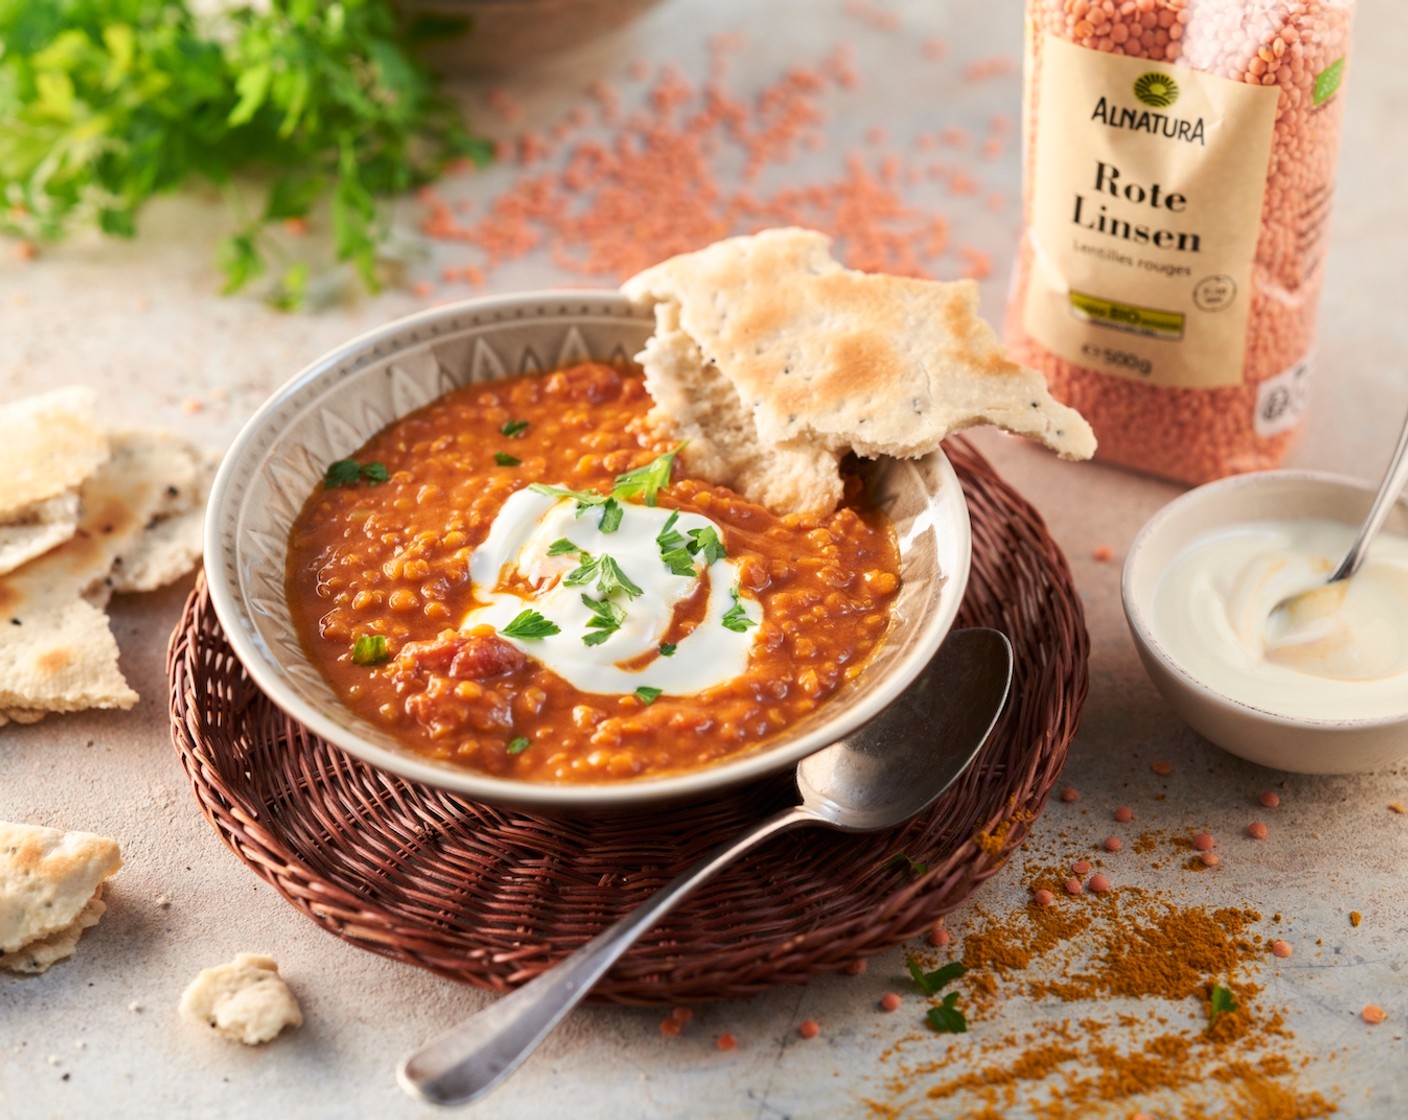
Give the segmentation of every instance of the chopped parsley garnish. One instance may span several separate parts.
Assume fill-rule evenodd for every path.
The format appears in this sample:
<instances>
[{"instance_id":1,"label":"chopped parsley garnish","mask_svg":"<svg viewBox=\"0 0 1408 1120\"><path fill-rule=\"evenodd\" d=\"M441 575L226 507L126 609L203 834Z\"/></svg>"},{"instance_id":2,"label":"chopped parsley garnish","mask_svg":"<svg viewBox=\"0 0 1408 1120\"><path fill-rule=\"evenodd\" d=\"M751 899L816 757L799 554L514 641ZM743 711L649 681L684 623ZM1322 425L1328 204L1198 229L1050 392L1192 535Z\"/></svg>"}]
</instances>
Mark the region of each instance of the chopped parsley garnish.
<instances>
[{"instance_id":1,"label":"chopped parsley garnish","mask_svg":"<svg viewBox=\"0 0 1408 1120\"><path fill-rule=\"evenodd\" d=\"M494 458L497 465L507 467L511 467L521 465L522 460L512 455L505 452L496 452Z\"/></svg>"},{"instance_id":2,"label":"chopped parsley garnish","mask_svg":"<svg viewBox=\"0 0 1408 1120\"><path fill-rule=\"evenodd\" d=\"M953 992L944 997L940 1005L931 1007L926 1016L927 1023L935 1031L941 1033L967 1033L966 1017L956 1007L959 993Z\"/></svg>"},{"instance_id":3,"label":"chopped parsley garnish","mask_svg":"<svg viewBox=\"0 0 1408 1120\"><path fill-rule=\"evenodd\" d=\"M502 636L526 640L536 640L560 633L560 627L534 610L526 609L519 614L505 626L499 629Z\"/></svg>"},{"instance_id":4,"label":"chopped parsley garnish","mask_svg":"<svg viewBox=\"0 0 1408 1120\"><path fill-rule=\"evenodd\" d=\"M736 586L731 592L734 600L733 606L723 615L721 621L723 626L732 631L742 633L757 624L754 620L748 617L739 598L739 590Z\"/></svg>"},{"instance_id":5,"label":"chopped parsley garnish","mask_svg":"<svg viewBox=\"0 0 1408 1120\"><path fill-rule=\"evenodd\" d=\"M384 483L389 480L389 472L383 464L375 461L360 465L356 460L348 458L333 462L327 469L324 481L325 488L336 488L356 485L359 481L364 480L373 485Z\"/></svg>"},{"instance_id":6,"label":"chopped parsley garnish","mask_svg":"<svg viewBox=\"0 0 1408 1120\"><path fill-rule=\"evenodd\" d=\"M635 691L635 695L641 699L643 703L647 706L652 703L662 694L663 690L647 686L639 686Z\"/></svg>"},{"instance_id":7,"label":"chopped parsley garnish","mask_svg":"<svg viewBox=\"0 0 1408 1120\"><path fill-rule=\"evenodd\" d=\"M605 504L607 497L593 491L579 491L557 486L541 483L532 483L528 488L534 492L548 496L571 499L577 502L577 515L584 513L587 509Z\"/></svg>"},{"instance_id":8,"label":"chopped parsley garnish","mask_svg":"<svg viewBox=\"0 0 1408 1120\"><path fill-rule=\"evenodd\" d=\"M661 552L661 559L673 574L686 577L695 576L696 570L693 557L687 548L682 547Z\"/></svg>"},{"instance_id":9,"label":"chopped parsley garnish","mask_svg":"<svg viewBox=\"0 0 1408 1120\"><path fill-rule=\"evenodd\" d=\"M619 529L624 515L624 508L614 497L610 497L603 504L602 513L599 523L599 529L604 534L614 533Z\"/></svg>"},{"instance_id":10,"label":"chopped parsley garnish","mask_svg":"<svg viewBox=\"0 0 1408 1120\"><path fill-rule=\"evenodd\" d=\"M584 645L594 646L606 641L608 637L619 629L626 616L625 612L620 606L605 599L595 601L583 592L581 599L594 616L587 623L589 630L594 631L583 636Z\"/></svg>"},{"instance_id":11,"label":"chopped parsley garnish","mask_svg":"<svg viewBox=\"0 0 1408 1120\"><path fill-rule=\"evenodd\" d=\"M614 558L606 554L593 558L585 550L575 549L579 554L581 561L579 566L565 576L562 582L568 586L584 586L596 581L599 594L605 599L618 591L622 591L631 599L643 594L643 590L627 576Z\"/></svg>"},{"instance_id":12,"label":"chopped parsley garnish","mask_svg":"<svg viewBox=\"0 0 1408 1120\"><path fill-rule=\"evenodd\" d=\"M552 556L584 552L575 544L566 538L560 538L550 545L547 552L548 556Z\"/></svg>"},{"instance_id":13,"label":"chopped parsley garnish","mask_svg":"<svg viewBox=\"0 0 1408 1120\"><path fill-rule=\"evenodd\" d=\"M659 654L663 657L672 657L676 651L677 647L676 643L662 643L659 647Z\"/></svg>"},{"instance_id":14,"label":"chopped parsley garnish","mask_svg":"<svg viewBox=\"0 0 1408 1120\"><path fill-rule=\"evenodd\" d=\"M1208 1029L1210 1033L1220 1015L1237 1011L1239 1006L1235 999L1231 990L1221 985L1214 985L1210 994Z\"/></svg>"},{"instance_id":15,"label":"chopped parsley garnish","mask_svg":"<svg viewBox=\"0 0 1408 1120\"><path fill-rule=\"evenodd\" d=\"M726 551L715 529L711 526L689 531L690 543L687 547L690 552L697 555L702 554L706 567L727 556Z\"/></svg>"},{"instance_id":16,"label":"chopped parsley garnish","mask_svg":"<svg viewBox=\"0 0 1408 1120\"><path fill-rule=\"evenodd\" d=\"M914 959L910 958L907 963L908 969L917 987L927 996L932 996L952 982L965 974L967 968L958 960L926 973Z\"/></svg>"},{"instance_id":17,"label":"chopped parsley garnish","mask_svg":"<svg viewBox=\"0 0 1408 1120\"><path fill-rule=\"evenodd\" d=\"M927 863L915 860L906 853L900 852L892 856L886 863L886 867L898 866L905 867L913 878L917 878L926 873L928 869Z\"/></svg>"},{"instance_id":18,"label":"chopped parsley garnish","mask_svg":"<svg viewBox=\"0 0 1408 1120\"><path fill-rule=\"evenodd\" d=\"M656 503L658 492L669 484L675 457L685 444L681 443L670 451L663 454L647 465L622 474L616 478L612 491L614 498L623 499L639 496L645 505L653 507Z\"/></svg>"},{"instance_id":19,"label":"chopped parsley garnish","mask_svg":"<svg viewBox=\"0 0 1408 1120\"><path fill-rule=\"evenodd\" d=\"M530 745L529 738L522 736L517 736L509 741L506 747L506 753L513 755L519 754L527 750Z\"/></svg>"},{"instance_id":20,"label":"chopped parsley garnish","mask_svg":"<svg viewBox=\"0 0 1408 1120\"><path fill-rule=\"evenodd\" d=\"M387 645L387 639L382 635L369 635L356 638L353 646L352 659L355 664L364 665L373 665L387 661L390 655Z\"/></svg>"},{"instance_id":21,"label":"chopped parsley garnish","mask_svg":"<svg viewBox=\"0 0 1408 1120\"><path fill-rule=\"evenodd\" d=\"M524 434L530 426L529 422L525 420L510 420L501 426L499 430L502 435L509 438L522 438Z\"/></svg>"},{"instance_id":22,"label":"chopped parsley garnish","mask_svg":"<svg viewBox=\"0 0 1408 1120\"><path fill-rule=\"evenodd\" d=\"M685 537L678 531L673 528L680 516L677 510L671 512L660 532L655 538L663 556L666 553L685 547L686 542Z\"/></svg>"}]
</instances>

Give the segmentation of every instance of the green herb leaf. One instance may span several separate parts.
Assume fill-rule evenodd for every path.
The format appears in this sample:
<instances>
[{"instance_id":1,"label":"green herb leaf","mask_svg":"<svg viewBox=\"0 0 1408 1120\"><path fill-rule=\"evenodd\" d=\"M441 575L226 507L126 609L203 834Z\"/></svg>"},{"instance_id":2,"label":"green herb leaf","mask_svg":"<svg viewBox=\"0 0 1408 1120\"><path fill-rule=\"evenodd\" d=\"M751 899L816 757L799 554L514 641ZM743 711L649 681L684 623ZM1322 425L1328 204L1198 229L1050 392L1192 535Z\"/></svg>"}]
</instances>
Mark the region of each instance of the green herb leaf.
<instances>
[{"instance_id":1,"label":"green herb leaf","mask_svg":"<svg viewBox=\"0 0 1408 1120\"><path fill-rule=\"evenodd\" d=\"M352 659L355 664L364 665L372 665L382 663L390 659L387 644L387 639L381 635L369 635L356 638L353 647Z\"/></svg>"},{"instance_id":2,"label":"green herb leaf","mask_svg":"<svg viewBox=\"0 0 1408 1120\"><path fill-rule=\"evenodd\" d=\"M526 640L538 640L560 633L560 627L543 616L539 612L526 608L499 631L504 636Z\"/></svg>"},{"instance_id":3,"label":"green herb leaf","mask_svg":"<svg viewBox=\"0 0 1408 1120\"><path fill-rule=\"evenodd\" d=\"M505 452L496 452L494 456L497 465L505 467L512 467L521 465L522 460L512 455Z\"/></svg>"},{"instance_id":4,"label":"green herb leaf","mask_svg":"<svg viewBox=\"0 0 1408 1120\"><path fill-rule=\"evenodd\" d=\"M616 532L622 523L624 512L622 505L613 497L607 498L603 505L602 513L599 523L599 528L602 533L607 534Z\"/></svg>"},{"instance_id":5,"label":"green herb leaf","mask_svg":"<svg viewBox=\"0 0 1408 1120\"><path fill-rule=\"evenodd\" d=\"M645 505L655 507L659 491L668 485L676 455L685 444L681 444L644 466L617 476L612 492L613 496L622 500L639 496Z\"/></svg>"},{"instance_id":6,"label":"green herb leaf","mask_svg":"<svg viewBox=\"0 0 1408 1120\"><path fill-rule=\"evenodd\" d=\"M927 872L928 868L927 863L915 860L904 852L894 854L887 862L886 867L901 866L906 868L913 877L918 878Z\"/></svg>"},{"instance_id":7,"label":"green herb leaf","mask_svg":"<svg viewBox=\"0 0 1408 1120\"><path fill-rule=\"evenodd\" d=\"M687 533L691 541L687 546L689 552L698 555L702 553L706 567L726 557L726 551L716 531L712 526L691 530Z\"/></svg>"},{"instance_id":8,"label":"green herb leaf","mask_svg":"<svg viewBox=\"0 0 1408 1120\"><path fill-rule=\"evenodd\" d=\"M663 690L647 686L641 686L635 689L635 694L648 706L662 694Z\"/></svg>"},{"instance_id":9,"label":"green herb leaf","mask_svg":"<svg viewBox=\"0 0 1408 1120\"><path fill-rule=\"evenodd\" d=\"M672 657L676 651L677 647L676 643L662 643L659 647L659 654L663 657Z\"/></svg>"},{"instance_id":10,"label":"green herb leaf","mask_svg":"<svg viewBox=\"0 0 1408 1120\"><path fill-rule=\"evenodd\" d=\"M1209 1033L1220 1015L1237 1011L1239 1007L1230 989L1220 985L1213 985L1210 995L1208 1027Z\"/></svg>"},{"instance_id":11,"label":"green herb leaf","mask_svg":"<svg viewBox=\"0 0 1408 1120\"><path fill-rule=\"evenodd\" d=\"M739 598L739 590L736 586L731 592L735 603L722 617L721 621L723 626L732 631L741 633L756 625L756 621L747 616Z\"/></svg>"},{"instance_id":12,"label":"green herb leaf","mask_svg":"<svg viewBox=\"0 0 1408 1120\"><path fill-rule=\"evenodd\" d=\"M953 981L964 976L966 969L962 962L954 961L930 972L924 972L914 959L910 958L907 963L908 969L917 987L926 995L933 995Z\"/></svg>"},{"instance_id":13,"label":"green herb leaf","mask_svg":"<svg viewBox=\"0 0 1408 1120\"><path fill-rule=\"evenodd\" d=\"M578 550L580 559L579 566L571 571L563 578L563 583L569 586L581 586L589 584L597 577L601 561L592 557L585 550Z\"/></svg>"},{"instance_id":14,"label":"green herb leaf","mask_svg":"<svg viewBox=\"0 0 1408 1120\"><path fill-rule=\"evenodd\" d=\"M686 542L684 536L673 528L680 516L677 510L671 512L660 532L655 539L662 554L682 548Z\"/></svg>"},{"instance_id":15,"label":"green herb leaf","mask_svg":"<svg viewBox=\"0 0 1408 1120\"><path fill-rule=\"evenodd\" d=\"M687 548L681 547L662 553L661 558L669 570L677 576L690 577L697 575L694 559Z\"/></svg>"},{"instance_id":16,"label":"green herb leaf","mask_svg":"<svg viewBox=\"0 0 1408 1120\"><path fill-rule=\"evenodd\" d=\"M956 1007L958 992L945 996L940 1005L930 1008L926 1016L927 1024L935 1031L941 1033L967 1033L966 1017Z\"/></svg>"},{"instance_id":17,"label":"green herb leaf","mask_svg":"<svg viewBox=\"0 0 1408 1120\"><path fill-rule=\"evenodd\" d=\"M577 502L577 517L590 508L604 504L608 501L608 497L591 491L577 491L561 487L540 483L533 483L528 487L532 492L554 497L571 499Z\"/></svg>"},{"instance_id":18,"label":"green herb leaf","mask_svg":"<svg viewBox=\"0 0 1408 1120\"><path fill-rule=\"evenodd\" d=\"M363 465L360 469L361 476L372 485L383 484L389 480L389 471L382 463L375 461Z\"/></svg>"},{"instance_id":19,"label":"green herb leaf","mask_svg":"<svg viewBox=\"0 0 1408 1120\"><path fill-rule=\"evenodd\" d=\"M509 438L521 438L531 425L527 420L511 420L502 425L499 430L501 434Z\"/></svg>"},{"instance_id":20,"label":"green herb leaf","mask_svg":"<svg viewBox=\"0 0 1408 1120\"><path fill-rule=\"evenodd\" d=\"M324 481L325 488L335 488L354 485L358 482L361 476L361 469L358 463L352 459L344 459L333 462L327 469Z\"/></svg>"},{"instance_id":21,"label":"green herb leaf","mask_svg":"<svg viewBox=\"0 0 1408 1120\"><path fill-rule=\"evenodd\" d=\"M585 554L578 546L566 538L560 538L550 545L547 552L549 556L561 555L575 553Z\"/></svg>"},{"instance_id":22,"label":"green herb leaf","mask_svg":"<svg viewBox=\"0 0 1408 1120\"><path fill-rule=\"evenodd\" d=\"M581 600L593 615L586 625L593 632L583 636L584 645L594 646L606 641L609 636L620 628L626 617L625 611L618 605L607 600L593 600L583 592Z\"/></svg>"},{"instance_id":23,"label":"green herb leaf","mask_svg":"<svg viewBox=\"0 0 1408 1120\"><path fill-rule=\"evenodd\" d=\"M599 573L598 590L603 597L609 596L619 590L623 592L630 598L636 598L643 594L642 589L627 576L614 558L604 554L599 560Z\"/></svg>"},{"instance_id":24,"label":"green herb leaf","mask_svg":"<svg viewBox=\"0 0 1408 1120\"><path fill-rule=\"evenodd\" d=\"M506 746L506 754L513 755L519 754L527 750L530 745L529 738L522 736L517 736L510 740Z\"/></svg>"}]
</instances>

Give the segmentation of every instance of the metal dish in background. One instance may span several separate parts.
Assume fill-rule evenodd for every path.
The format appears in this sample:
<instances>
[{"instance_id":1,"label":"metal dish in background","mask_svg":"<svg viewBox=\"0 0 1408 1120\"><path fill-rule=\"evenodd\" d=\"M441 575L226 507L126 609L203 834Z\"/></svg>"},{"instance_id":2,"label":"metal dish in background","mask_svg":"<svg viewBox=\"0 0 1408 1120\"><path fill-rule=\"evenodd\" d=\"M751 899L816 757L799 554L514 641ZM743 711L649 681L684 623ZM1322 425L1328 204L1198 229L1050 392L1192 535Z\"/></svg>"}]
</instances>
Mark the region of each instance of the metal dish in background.
<instances>
[{"instance_id":1,"label":"metal dish in background","mask_svg":"<svg viewBox=\"0 0 1408 1120\"><path fill-rule=\"evenodd\" d=\"M403 319L355 339L306 368L262 406L238 436L217 476L208 507L205 550L210 597L231 645L255 682L281 709L305 727L374 766L481 800L565 811L614 810L674 799L698 798L785 768L866 722L899 696L929 660L954 622L968 581L972 543L968 511L957 477L942 451L918 460L886 460L866 465L871 499L895 524L901 558L901 587L895 603L893 631L858 679L775 740L706 769L628 782L556 785L495 777L420 756L345 708L307 657L294 630L284 590L288 530L308 495L321 483L327 464L350 454L383 427L461 385L524 372L543 371L589 359L626 360L640 349L653 328L653 316L612 292L529 292L446 305Z\"/></svg>"}]
</instances>

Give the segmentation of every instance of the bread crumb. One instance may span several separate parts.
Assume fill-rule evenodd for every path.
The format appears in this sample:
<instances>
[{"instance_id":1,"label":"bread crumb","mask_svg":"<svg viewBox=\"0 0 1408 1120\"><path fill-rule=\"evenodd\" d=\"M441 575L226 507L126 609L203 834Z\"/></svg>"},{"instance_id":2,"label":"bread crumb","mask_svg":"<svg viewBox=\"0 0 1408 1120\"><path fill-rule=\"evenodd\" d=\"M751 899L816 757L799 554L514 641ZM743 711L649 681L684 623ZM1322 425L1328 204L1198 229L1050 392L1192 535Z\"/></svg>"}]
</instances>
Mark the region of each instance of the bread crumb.
<instances>
[{"instance_id":1,"label":"bread crumb","mask_svg":"<svg viewBox=\"0 0 1408 1120\"><path fill-rule=\"evenodd\" d=\"M1389 811L1399 814L1408 814L1408 808L1401 802L1395 801L1388 804Z\"/></svg>"},{"instance_id":2,"label":"bread crumb","mask_svg":"<svg viewBox=\"0 0 1408 1120\"><path fill-rule=\"evenodd\" d=\"M1356 928L1361 924L1362 916L1360 912L1351 910L1349 914L1349 919L1351 926Z\"/></svg>"},{"instance_id":3,"label":"bread crumb","mask_svg":"<svg viewBox=\"0 0 1408 1120\"><path fill-rule=\"evenodd\" d=\"M241 953L230 963L202 970L187 988L180 1001L180 1011L186 1017L206 1024L222 1037L252 1045L270 1041L288 1026L301 1026L303 1019L298 1002L278 972L277 962L265 955Z\"/></svg>"}]
</instances>

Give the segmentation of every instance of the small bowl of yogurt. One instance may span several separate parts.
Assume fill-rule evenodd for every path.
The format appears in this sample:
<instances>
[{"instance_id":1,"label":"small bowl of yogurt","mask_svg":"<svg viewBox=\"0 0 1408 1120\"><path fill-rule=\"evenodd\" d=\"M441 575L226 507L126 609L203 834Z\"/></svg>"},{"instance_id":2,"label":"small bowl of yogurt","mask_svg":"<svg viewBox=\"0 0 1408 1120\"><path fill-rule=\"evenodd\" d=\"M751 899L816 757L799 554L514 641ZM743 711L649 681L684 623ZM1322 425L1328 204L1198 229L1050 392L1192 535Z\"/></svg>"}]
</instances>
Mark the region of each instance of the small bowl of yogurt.
<instances>
[{"instance_id":1,"label":"small bowl of yogurt","mask_svg":"<svg viewBox=\"0 0 1408 1120\"><path fill-rule=\"evenodd\" d=\"M1377 769L1408 756L1408 503L1398 502L1357 575L1307 597L1301 594L1321 587L1347 551L1373 499L1374 487L1347 477L1311 471L1271 471L1231 477L1194 489L1167 505L1144 526L1129 548L1122 578L1122 605L1142 662L1162 696L1192 728L1223 749L1268 767L1304 773L1345 773ZM1290 613L1276 607L1291 596L1298 596Z\"/></svg>"}]
</instances>

